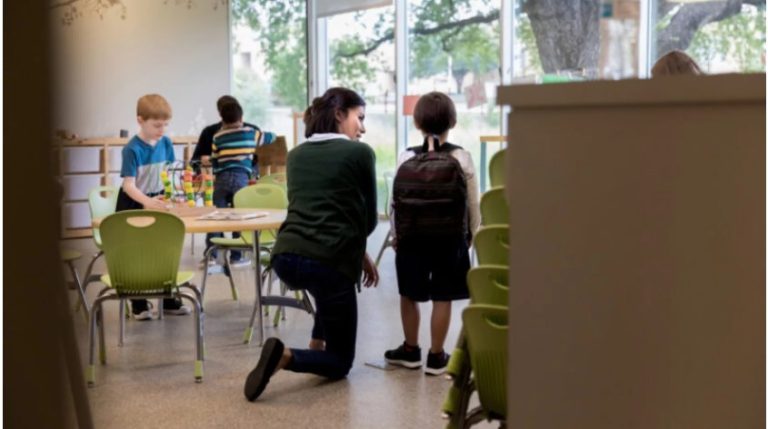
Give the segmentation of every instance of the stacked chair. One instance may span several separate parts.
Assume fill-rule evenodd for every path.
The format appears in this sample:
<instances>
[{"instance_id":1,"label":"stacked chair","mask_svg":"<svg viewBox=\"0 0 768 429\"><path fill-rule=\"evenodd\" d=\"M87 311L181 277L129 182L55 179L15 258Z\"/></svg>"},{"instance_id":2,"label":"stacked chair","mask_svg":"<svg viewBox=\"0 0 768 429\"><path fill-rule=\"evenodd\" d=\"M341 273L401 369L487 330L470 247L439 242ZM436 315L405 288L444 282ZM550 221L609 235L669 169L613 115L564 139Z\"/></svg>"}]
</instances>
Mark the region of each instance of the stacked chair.
<instances>
[{"instance_id":1,"label":"stacked chair","mask_svg":"<svg viewBox=\"0 0 768 429\"><path fill-rule=\"evenodd\" d=\"M467 428L483 420L498 421L501 428L506 428L506 385L508 309L508 260L509 240L508 209L503 186L503 159L506 149L495 154L490 163L491 189L482 195L480 206L482 218L482 226L474 238L478 264L468 272L467 279L470 295L470 305L462 312L463 325L459 340L449 362L447 371L453 382L443 405L443 412L449 419L447 427L452 429ZM470 397L477 391L480 406L469 409Z\"/></svg>"}]
</instances>

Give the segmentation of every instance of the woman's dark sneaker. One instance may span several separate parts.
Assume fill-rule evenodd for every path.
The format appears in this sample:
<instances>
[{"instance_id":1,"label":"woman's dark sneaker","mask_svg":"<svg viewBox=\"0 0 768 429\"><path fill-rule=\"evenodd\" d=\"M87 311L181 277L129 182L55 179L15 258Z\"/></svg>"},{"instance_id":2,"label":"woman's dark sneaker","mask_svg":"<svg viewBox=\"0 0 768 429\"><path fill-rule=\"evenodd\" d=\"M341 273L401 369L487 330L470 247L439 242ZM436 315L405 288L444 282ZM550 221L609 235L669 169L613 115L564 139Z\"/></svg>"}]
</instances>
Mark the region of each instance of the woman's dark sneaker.
<instances>
[{"instance_id":1,"label":"woman's dark sneaker","mask_svg":"<svg viewBox=\"0 0 768 429\"><path fill-rule=\"evenodd\" d=\"M433 353L429 352L427 358L427 364L425 369L425 373L431 375L439 375L445 373L450 357L450 355L442 351L438 353Z\"/></svg>"},{"instance_id":2,"label":"woman's dark sneaker","mask_svg":"<svg viewBox=\"0 0 768 429\"><path fill-rule=\"evenodd\" d=\"M244 388L244 394L249 401L253 401L257 399L264 390L274 372L276 370L284 351L284 344L277 338L272 337L267 339L264 344L261 353L260 359L256 367L251 371L247 377Z\"/></svg>"},{"instance_id":3,"label":"woman's dark sneaker","mask_svg":"<svg viewBox=\"0 0 768 429\"><path fill-rule=\"evenodd\" d=\"M402 345L395 349L386 351L384 355L387 363L402 366L411 369L416 369L421 367L421 349L417 346L413 347L408 345L404 342Z\"/></svg>"}]
</instances>

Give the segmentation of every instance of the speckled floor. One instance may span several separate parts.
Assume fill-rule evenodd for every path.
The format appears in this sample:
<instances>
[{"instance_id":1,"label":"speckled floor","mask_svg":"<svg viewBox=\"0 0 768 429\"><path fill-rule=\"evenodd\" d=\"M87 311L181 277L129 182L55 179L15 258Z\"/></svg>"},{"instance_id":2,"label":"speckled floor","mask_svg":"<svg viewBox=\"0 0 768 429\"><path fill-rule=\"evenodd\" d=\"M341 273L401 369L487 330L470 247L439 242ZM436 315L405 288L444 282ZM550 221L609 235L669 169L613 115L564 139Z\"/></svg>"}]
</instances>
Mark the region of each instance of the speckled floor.
<instances>
[{"instance_id":1,"label":"speckled floor","mask_svg":"<svg viewBox=\"0 0 768 429\"><path fill-rule=\"evenodd\" d=\"M364 290L359 296L359 318L356 362L347 379L330 383L317 376L282 371L277 373L257 402L251 404L242 396L244 378L258 360L260 348L255 344L242 344L242 335L251 312L254 293L252 273L247 269L234 273L240 295L239 301L232 300L226 278L220 275L211 277L206 295L206 319L205 324L206 354L204 383L194 383L194 318L190 316L168 316L163 320L142 321L128 320L126 324L126 343L122 348L117 346L117 302L108 303L105 310L107 353L108 365L97 365L97 384L88 391L95 422L98 428L273 428L296 427L329 428L440 428L446 426L439 411L450 382L441 377L428 377L421 371L401 369L386 371L368 366L365 362L380 360L385 349L398 345L402 340L393 252L388 249L380 264L381 283L377 289ZM274 329L269 322L264 335L280 337L290 347L304 347L308 343L312 320L308 314L295 310L287 310L287 320ZM195 255L190 255L191 241L188 235L182 260L182 268L199 270L198 263L202 253L204 235L198 234L195 239ZM452 349L459 331L460 311L467 303L463 301L455 304L446 350ZM84 366L87 359L87 325L79 313L75 318ZM383 222L369 240L369 252L375 256L388 228ZM96 250L90 239L65 241L64 245L90 255ZM423 349L429 346L428 316L431 306L424 303L420 338ZM99 285L93 283L87 292L91 301L95 296ZM82 274L87 263L85 256L77 265ZM103 259L97 263L97 273L104 269ZM496 427L482 422L478 427ZM199 285L200 274L194 280Z\"/></svg>"}]
</instances>

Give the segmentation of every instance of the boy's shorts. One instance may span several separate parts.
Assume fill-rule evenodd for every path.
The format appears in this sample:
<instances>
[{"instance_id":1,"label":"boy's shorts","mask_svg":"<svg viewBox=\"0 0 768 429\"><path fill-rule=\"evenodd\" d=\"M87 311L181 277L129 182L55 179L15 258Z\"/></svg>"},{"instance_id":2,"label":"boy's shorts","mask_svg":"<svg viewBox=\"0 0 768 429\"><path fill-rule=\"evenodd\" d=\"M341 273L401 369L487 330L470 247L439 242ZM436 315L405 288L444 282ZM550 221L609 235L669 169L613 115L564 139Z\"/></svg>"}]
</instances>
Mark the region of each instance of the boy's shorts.
<instances>
[{"instance_id":1,"label":"boy's shorts","mask_svg":"<svg viewBox=\"0 0 768 429\"><path fill-rule=\"evenodd\" d=\"M399 294L417 302L432 301L451 301L469 298L466 278L470 265L468 248L465 240L461 238L455 239L422 239L404 240L397 245L395 261L396 266Z\"/></svg>"}]
</instances>

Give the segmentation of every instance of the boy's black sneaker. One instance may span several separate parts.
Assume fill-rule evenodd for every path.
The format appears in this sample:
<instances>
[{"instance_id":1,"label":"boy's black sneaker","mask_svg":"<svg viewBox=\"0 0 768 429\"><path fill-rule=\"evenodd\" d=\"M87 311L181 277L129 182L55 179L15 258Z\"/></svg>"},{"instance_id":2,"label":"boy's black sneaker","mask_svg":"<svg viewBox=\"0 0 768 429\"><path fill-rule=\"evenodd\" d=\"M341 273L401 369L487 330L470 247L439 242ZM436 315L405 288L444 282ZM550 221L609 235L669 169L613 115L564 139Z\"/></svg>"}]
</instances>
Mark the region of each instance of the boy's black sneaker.
<instances>
[{"instance_id":1,"label":"boy's black sneaker","mask_svg":"<svg viewBox=\"0 0 768 429\"><path fill-rule=\"evenodd\" d=\"M186 315L191 313L191 309L187 306L182 303L181 299L175 298L171 298L163 300L163 313L173 315Z\"/></svg>"},{"instance_id":2,"label":"boy's black sneaker","mask_svg":"<svg viewBox=\"0 0 768 429\"><path fill-rule=\"evenodd\" d=\"M251 371L247 377L244 388L244 394L249 401L253 401L257 399L264 390L274 372L276 371L284 350L284 344L277 338L272 337L267 339L264 343L259 361L256 367Z\"/></svg>"},{"instance_id":3,"label":"boy's black sneaker","mask_svg":"<svg viewBox=\"0 0 768 429\"><path fill-rule=\"evenodd\" d=\"M450 355L442 351L438 353L434 353L429 352L427 358L427 363L425 373L429 375L440 375L446 372L447 367L450 357Z\"/></svg>"},{"instance_id":4,"label":"boy's black sneaker","mask_svg":"<svg viewBox=\"0 0 768 429\"><path fill-rule=\"evenodd\" d=\"M135 300L131 300L132 313L135 320L141 321L146 320L152 320L152 312L150 306L153 305L145 299L137 299Z\"/></svg>"},{"instance_id":5,"label":"boy's black sneaker","mask_svg":"<svg viewBox=\"0 0 768 429\"><path fill-rule=\"evenodd\" d=\"M386 351L384 355L387 363L402 366L411 369L416 369L421 367L421 350L417 345L416 347L408 346L405 342L396 349Z\"/></svg>"}]
</instances>

